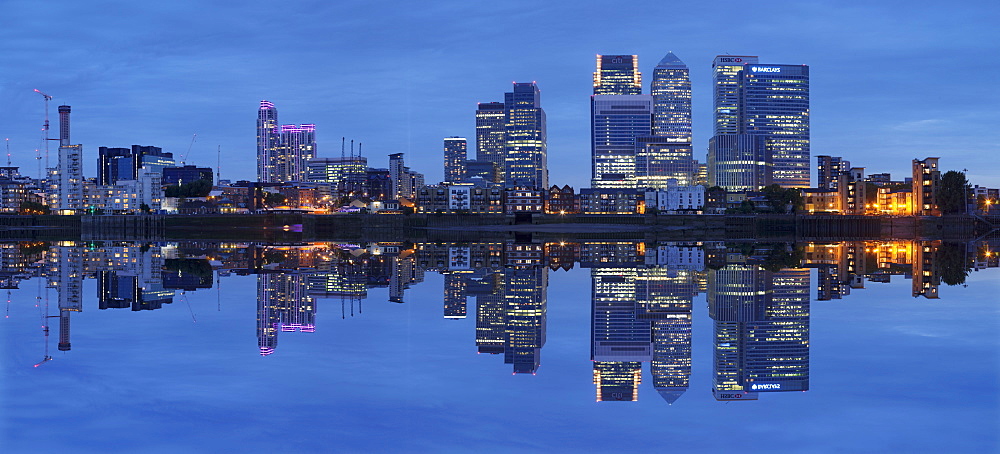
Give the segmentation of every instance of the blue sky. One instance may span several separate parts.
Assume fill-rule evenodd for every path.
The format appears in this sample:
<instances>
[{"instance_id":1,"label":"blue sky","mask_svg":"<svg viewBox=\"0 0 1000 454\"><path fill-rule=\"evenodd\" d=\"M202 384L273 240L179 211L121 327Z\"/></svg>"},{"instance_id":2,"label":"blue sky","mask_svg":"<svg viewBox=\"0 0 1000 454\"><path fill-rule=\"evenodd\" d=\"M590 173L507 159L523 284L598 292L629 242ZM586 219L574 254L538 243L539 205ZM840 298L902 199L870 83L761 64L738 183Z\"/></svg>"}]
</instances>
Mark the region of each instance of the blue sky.
<instances>
[{"instance_id":1,"label":"blue sky","mask_svg":"<svg viewBox=\"0 0 1000 454\"><path fill-rule=\"evenodd\" d=\"M281 123L316 123L319 156L340 156L340 137L360 141L371 166L386 167L389 153L405 152L408 164L433 182L442 179L441 138L456 135L473 138L475 103L501 100L513 81L537 81L548 118L550 182L585 187L590 177L589 99L595 54L637 53L647 91L653 65L670 50L690 66L694 92L695 157L703 160L711 128L710 67L715 54L759 55L762 63L808 64L811 68L812 154L839 155L870 171L906 176L911 159L939 155L945 169L968 169L973 184L1000 187L997 76L1000 71L1000 28L996 24L1000 6L987 0L952 3L910 1L858 2L808 1L756 3L736 2L655 2L611 5L606 2L458 2L408 3L347 1L231 2L211 1L134 2L10 1L1 2L0 138L9 138L13 164L35 177L44 104L35 87L53 95L50 117L56 130L56 105L73 105L72 142L84 144L85 176L95 176L97 146L156 145L181 157L198 134L186 163L215 166L220 145L223 179L255 178L255 114L261 98L275 102Z\"/></svg>"}]
</instances>

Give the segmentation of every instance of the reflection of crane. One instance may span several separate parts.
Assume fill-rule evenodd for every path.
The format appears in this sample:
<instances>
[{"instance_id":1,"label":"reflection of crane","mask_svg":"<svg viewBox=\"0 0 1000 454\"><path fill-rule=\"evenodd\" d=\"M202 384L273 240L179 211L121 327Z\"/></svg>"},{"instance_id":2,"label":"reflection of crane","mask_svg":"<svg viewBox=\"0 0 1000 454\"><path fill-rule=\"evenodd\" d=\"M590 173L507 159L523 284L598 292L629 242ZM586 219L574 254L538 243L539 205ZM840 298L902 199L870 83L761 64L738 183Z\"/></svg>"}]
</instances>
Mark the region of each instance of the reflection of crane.
<instances>
[{"instance_id":1,"label":"reflection of crane","mask_svg":"<svg viewBox=\"0 0 1000 454\"><path fill-rule=\"evenodd\" d=\"M46 299L43 312L41 318L42 324L42 328L44 335L44 353L43 360L33 365L33 367L38 367L47 362L53 359L49 354L49 343L48 339L50 330L49 331L48 320L50 318L57 318L60 316L52 316L48 315L48 292L46 288ZM39 281L39 294L36 298L36 306L41 307L40 301L41 299L41 281Z\"/></svg>"},{"instance_id":2,"label":"reflection of crane","mask_svg":"<svg viewBox=\"0 0 1000 454\"><path fill-rule=\"evenodd\" d=\"M45 146L45 168L48 169L50 164L49 161L49 149L48 144L49 140L48 133L50 126L48 111L49 102L53 97L37 89L33 90L43 96L45 103L45 118L42 131L44 132ZM36 159L42 159L39 155ZM44 178L44 176L40 176L40 178Z\"/></svg>"}]
</instances>

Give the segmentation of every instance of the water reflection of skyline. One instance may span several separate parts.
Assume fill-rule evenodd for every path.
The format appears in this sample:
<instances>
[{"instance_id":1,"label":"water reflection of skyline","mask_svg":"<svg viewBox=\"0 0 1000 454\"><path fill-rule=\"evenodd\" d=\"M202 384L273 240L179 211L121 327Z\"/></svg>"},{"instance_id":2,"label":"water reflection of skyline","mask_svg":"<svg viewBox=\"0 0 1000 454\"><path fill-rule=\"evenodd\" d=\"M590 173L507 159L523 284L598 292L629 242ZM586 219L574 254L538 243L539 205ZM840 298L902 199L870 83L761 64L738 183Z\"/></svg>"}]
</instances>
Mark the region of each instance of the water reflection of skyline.
<instances>
[{"instance_id":1,"label":"water reflection of skyline","mask_svg":"<svg viewBox=\"0 0 1000 454\"><path fill-rule=\"evenodd\" d=\"M111 243L5 244L0 249L5 288L17 288L24 281L40 277L56 294L57 315L43 315L58 320L58 350L71 351L71 313L83 311L83 279L96 279L99 310L158 311L186 292L211 288L228 275L254 275L257 282L257 336L260 355L274 354L280 336L317 330L317 306L340 302L342 318L359 315L370 288L387 288L389 302L405 304L407 291L423 281L426 271L443 275L442 318L457 320L470 317L468 304L474 301L476 351L501 357L514 374L538 374L546 338L548 274L578 267L588 269L591 277L591 357L597 401L637 401L644 366L658 395L671 404L688 391L692 360L692 305L698 294L705 294L713 327L712 394L718 401L757 400L762 393L809 390L810 268L816 268L817 301L845 298L868 283L886 283L895 275L911 280L911 295L937 299L939 284L954 279L954 256L959 251L959 269L998 267L994 245L983 243L969 245L931 241L902 242L870 241L804 245L699 243L655 245L635 242L422 244L388 243L364 245L316 244L282 245L177 243L149 244Z\"/></svg>"}]
</instances>

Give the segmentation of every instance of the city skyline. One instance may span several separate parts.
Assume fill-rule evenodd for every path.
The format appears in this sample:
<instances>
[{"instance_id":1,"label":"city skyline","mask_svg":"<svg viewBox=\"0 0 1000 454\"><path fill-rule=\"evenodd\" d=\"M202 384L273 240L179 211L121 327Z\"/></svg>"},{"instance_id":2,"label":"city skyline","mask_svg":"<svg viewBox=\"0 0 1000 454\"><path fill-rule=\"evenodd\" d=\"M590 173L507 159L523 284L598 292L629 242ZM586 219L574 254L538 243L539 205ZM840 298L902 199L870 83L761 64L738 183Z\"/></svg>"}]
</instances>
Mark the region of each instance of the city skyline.
<instances>
[{"instance_id":1,"label":"city skyline","mask_svg":"<svg viewBox=\"0 0 1000 454\"><path fill-rule=\"evenodd\" d=\"M221 26L207 19L191 18L186 6L134 11L127 22L110 21L116 35L95 31L79 35L37 33L46 29L73 29L67 24L99 18L73 4L56 2L43 20L24 4L5 5L14 25L3 30L2 49L10 58L0 96L8 107L0 138L10 138L11 163L28 175L37 175L36 153L45 106L35 87L52 95L49 120L54 126L56 105L73 105L75 143L83 143L83 176L94 176L97 147L139 143L155 145L178 156L186 151L194 133L199 134L187 163L212 167L221 145L222 179L254 179L253 120L247 120L261 98L276 102L294 123L313 122L323 131L317 138L318 157L334 157L339 137L363 140L367 157L402 152L413 162L440 160L440 140L449 136L474 137L475 103L493 99L509 82L536 82L544 93L548 124L548 160L564 164L551 167L550 183L586 187L591 173L585 158L589 140L586 98L591 92L594 55L617 53L640 55L639 69L649 81L657 58L672 50L690 67L694 116L693 158L704 162L711 130L711 60L716 54L759 55L769 63L811 65L812 155L838 155L896 175L906 175L908 160L923 155L943 156L951 169L969 169L969 180L989 186L1000 186L1000 177L988 153L996 148L996 113L989 109L989 59L983 71L956 71L988 54L997 32L986 19L995 7L984 2L959 10L926 6L902 12L888 5L837 10L824 4L785 4L763 11L741 11L743 20L728 37L714 37L709 7L682 7L662 21L659 7L636 20L637 27L595 37L573 30L586 21L584 14L540 6L528 22L539 24L532 34L539 45L515 51L498 45L506 39L498 32L482 33L482 24L517 14L517 5L458 9L466 20L447 24L436 19L417 23L406 18L443 16L457 5L402 8L385 18L386 23L401 25L398 34L380 38L359 28L374 11L364 6L350 6L351 18L326 23L324 18L345 17L333 7L315 6L304 25L264 40L251 32L261 27L260 6L251 4L241 11L226 11L239 26ZM312 59L318 63L311 68L262 78L253 62L266 57L278 65ZM949 95L933 104L922 101L921 89L947 75ZM152 14L191 22L184 33L168 31L166 22L135 20ZM652 38L659 27L679 27L685 38L665 41ZM427 173L427 182L443 181L441 166L417 166L413 170ZM933 51L936 63L916 72L905 64L926 56ZM287 43L311 41L305 50L289 51ZM447 91L423 89L436 80L450 87ZM329 56L349 53L356 63L347 64ZM124 45L117 36L134 36L134 45ZM270 19L269 25L281 28L286 19ZM60 58L37 57L57 49ZM800 37L797 43L781 38L791 33ZM50 161L55 163L56 147L50 145ZM335 37L320 39L329 26ZM890 15L909 19L886 22ZM736 47L731 36L741 36Z\"/></svg>"}]
</instances>

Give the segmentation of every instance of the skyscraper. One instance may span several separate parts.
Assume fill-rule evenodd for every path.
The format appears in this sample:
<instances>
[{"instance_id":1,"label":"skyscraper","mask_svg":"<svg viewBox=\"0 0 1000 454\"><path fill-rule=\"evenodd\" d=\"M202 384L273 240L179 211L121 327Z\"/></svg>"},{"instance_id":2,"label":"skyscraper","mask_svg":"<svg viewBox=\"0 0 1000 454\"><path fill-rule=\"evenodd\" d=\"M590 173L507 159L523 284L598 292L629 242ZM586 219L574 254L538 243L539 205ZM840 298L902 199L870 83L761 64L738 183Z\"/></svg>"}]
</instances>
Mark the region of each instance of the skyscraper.
<instances>
[{"instance_id":1,"label":"skyscraper","mask_svg":"<svg viewBox=\"0 0 1000 454\"><path fill-rule=\"evenodd\" d=\"M772 182L784 187L805 188L810 186L810 178L809 67L805 65L755 65L745 65L739 74L739 101L740 133L766 136L768 153L773 163Z\"/></svg>"},{"instance_id":2,"label":"skyscraper","mask_svg":"<svg viewBox=\"0 0 1000 454\"><path fill-rule=\"evenodd\" d=\"M715 92L715 134L709 148L709 162L710 184L722 186L728 190L748 190L742 185L748 181L758 186L748 189L753 190L767 184L776 183L786 187L808 187L810 183L809 142L809 71L807 65L762 65L757 63L757 57L745 56L718 56L713 64ZM738 138L733 135L759 136L763 138ZM749 178L740 174L753 174ZM739 181L740 185L728 184Z\"/></svg>"},{"instance_id":3,"label":"skyscraper","mask_svg":"<svg viewBox=\"0 0 1000 454\"><path fill-rule=\"evenodd\" d=\"M505 187L523 187L543 189L548 188L546 115L540 104L540 92L536 83L514 83L512 92L505 93L504 109L505 117L504 152Z\"/></svg>"},{"instance_id":4,"label":"skyscraper","mask_svg":"<svg viewBox=\"0 0 1000 454\"><path fill-rule=\"evenodd\" d=\"M591 96L592 142L592 188L636 188L636 138L640 136L650 136L653 98L649 95L640 95L603 94Z\"/></svg>"},{"instance_id":5,"label":"skyscraper","mask_svg":"<svg viewBox=\"0 0 1000 454\"><path fill-rule=\"evenodd\" d=\"M279 147L274 161L276 182L296 182L307 181L308 169L308 161L315 157L316 149L315 124L303 124L301 125L282 125L279 134Z\"/></svg>"},{"instance_id":6,"label":"skyscraper","mask_svg":"<svg viewBox=\"0 0 1000 454\"><path fill-rule=\"evenodd\" d=\"M606 95L610 94L627 95L639 95L642 91L642 85L641 74L638 69L638 59L636 55L596 55L597 68L593 75L593 95Z\"/></svg>"},{"instance_id":7,"label":"skyscraper","mask_svg":"<svg viewBox=\"0 0 1000 454\"><path fill-rule=\"evenodd\" d=\"M489 102L487 103L479 103L476 112L476 160L480 161L491 162L495 165L499 178L501 184L506 173L505 153L504 149L506 124L504 102Z\"/></svg>"},{"instance_id":8,"label":"skyscraper","mask_svg":"<svg viewBox=\"0 0 1000 454\"><path fill-rule=\"evenodd\" d=\"M452 183L460 182L464 178L465 170L465 163L467 159L467 143L466 138L456 137L444 138L444 181Z\"/></svg>"},{"instance_id":9,"label":"skyscraper","mask_svg":"<svg viewBox=\"0 0 1000 454\"><path fill-rule=\"evenodd\" d=\"M735 134L739 132L738 101L738 74L743 68L744 64L755 64L759 61L757 56L744 56L718 55L713 62L713 83L714 129L713 135L726 134Z\"/></svg>"},{"instance_id":10,"label":"skyscraper","mask_svg":"<svg viewBox=\"0 0 1000 454\"><path fill-rule=\"evenodd\" d=\"M278 126L276 110L273 103L265 100L260 103L257 124L257 142L258 180L262 182L275 183L282 183L294 181L306 181L308 175L307 162L316 156L315 124L310 124Z\"/></svg>"},{"instance_id":11,"label":"skyscraper","mask_svg":"<svg viewBox=\"0 0 1000 454\"><path fill-rule=\"evenodd\" d=\"M259 182L274 182L275 170L274 157L277 152L278 141L277 116L277 110L270 101L262 100L260 106L258 113L257 128L257 177Z\"/></svg>"},{"instance_id":12,"label":"skyscraper","mask_svg":"<svg viewBox=\"0 0 1000 454\"><path fill-rule=\"evenodd\" d=\"M688 67L672 52L668 52L654 69L650 93L653 97L653 135L665 137L674 141L690 143L692 138L692 91Z\"/></svg>"}]
</instances>

